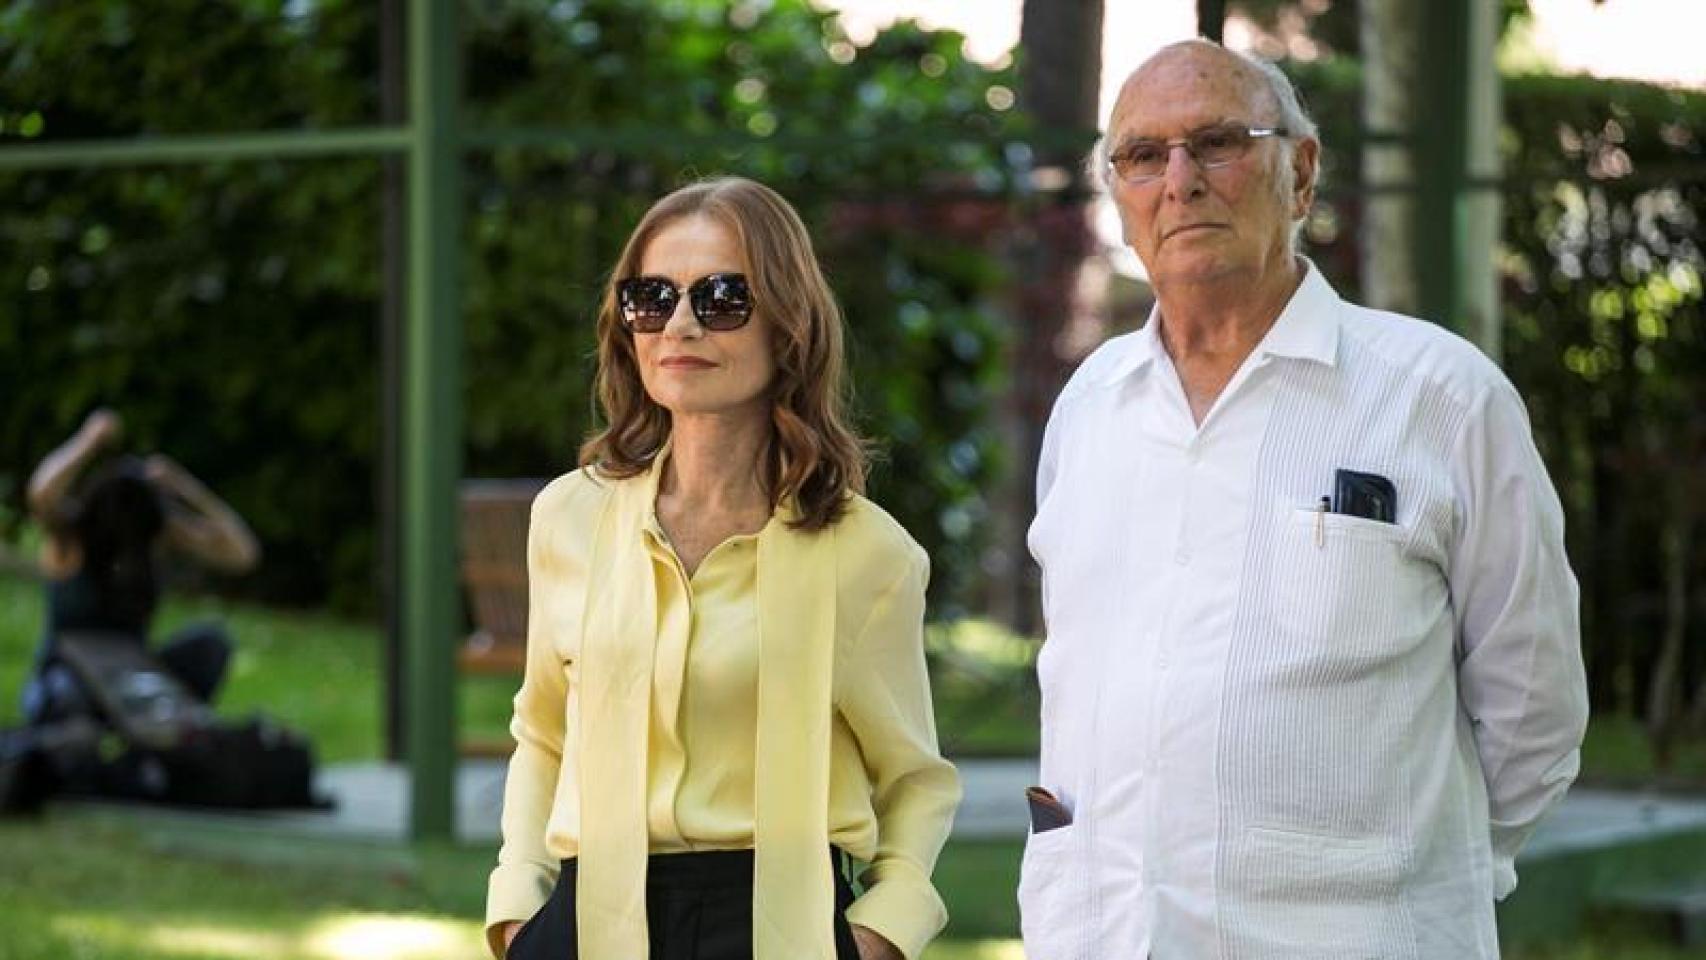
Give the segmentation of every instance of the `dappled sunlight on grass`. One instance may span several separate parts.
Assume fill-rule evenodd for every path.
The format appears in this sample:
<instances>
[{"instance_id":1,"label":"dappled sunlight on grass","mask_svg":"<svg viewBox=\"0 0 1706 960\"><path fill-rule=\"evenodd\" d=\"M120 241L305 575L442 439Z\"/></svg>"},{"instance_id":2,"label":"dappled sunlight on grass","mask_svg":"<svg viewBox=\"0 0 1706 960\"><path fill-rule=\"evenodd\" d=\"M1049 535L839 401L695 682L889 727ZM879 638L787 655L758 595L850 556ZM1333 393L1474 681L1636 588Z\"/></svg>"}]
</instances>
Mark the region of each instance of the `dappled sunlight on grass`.
<instances>
[{"instance_id":1,"label":"dappled sunlight on grass","mask_svg":"<svg viewBox=\"0 0 1706 960\"><path fill-rule=\"evenodd\" d=\"M1010 668L1028 667L1034 660L1039 645L1036 640L1012 632L1002 625L991 620L976 618L964 618L950 623L932 624L926 628L926 643L932 649L952 648L964 655L971 656L997 667Z\"/></svg>"},{"instance_id":2,"label":"dappled sunlight on grass","mask_svg":"<svg viewBox=\"0 0 1706 960\"><path fill-rule=\"evenodd\" d=\"M1026 960L1021 941L1013 939L938 941L925 951L922 960Z\"/></svg>"},{"instance_id":3,"label":"dappled sunlight on grass","mask_svg":"<svg viewBox=\"0 0 1706 960\"><path fill-rule=\"evenodd\" d=\"M124 939L154 951L171 954L213 958L240 957L270 960L292 956L293 937L273 931L259 931L223 926L173 926L141 931L130 928Z\"/></svg>"},{"instance_id":4,"label":"dappled sunlight on grass","mask_svg":"<svg viewBox=\"0 0 1706 960\"><path fill-rule=\"evenodd\" d=\"M157 956L255 960L464 960L486 954L481 928L477 922L394 914L344 913L305 921L298 930L261 929L241 924L183 923L164 918L152 923L102 914L63 913L50 920L55 933L72 942L85 943L117 955Z\"/></svg>"},{"instance_id":5,"label":"dappled sunlight on grass","mask_svg":"<svg viewBox=\"0 0 1706 960\"><path fill-rule=\"evenodd\" d=\"M486 949L481 927L476 923L419 917L349 914L318 923L308 937L307 944L311 955L329 960L363 960L382 957L392 960L437 960L441 958L482 956Z\"/></svg>"}]
</instances>

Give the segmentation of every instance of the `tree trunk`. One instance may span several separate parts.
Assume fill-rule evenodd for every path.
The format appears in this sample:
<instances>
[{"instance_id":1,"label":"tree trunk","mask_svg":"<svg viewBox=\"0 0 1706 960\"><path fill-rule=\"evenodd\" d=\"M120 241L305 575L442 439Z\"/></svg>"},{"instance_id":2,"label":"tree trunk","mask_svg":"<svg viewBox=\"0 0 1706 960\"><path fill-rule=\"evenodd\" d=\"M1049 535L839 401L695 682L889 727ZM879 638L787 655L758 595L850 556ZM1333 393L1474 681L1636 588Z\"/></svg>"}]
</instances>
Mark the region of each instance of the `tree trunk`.
<instances>
[{"instance_id":1,"label":"tree trunk","mask_svg":"<svg viewBox=\"0 0 1706 960\"><path fill-rule=\"evenodd\" d=\"M1684 695L1682 670L1689 623L1689 602L1694 503L1685 469L1673 467L1663 472L1669 473L1668 522L1662 526L1660 541L1664 588L1663 626L1658 655L1647 689L1647 730L1653 743L1657 768L1662 772L1668 769L1676 736L1679 732L1679 714Z\"/></svg>"},{"instance_id":2,"label":"tree trunk","mask_svg":"<svg viewBox=\"0 0 1706 960\"><path fill-rule=\"evenodd\" d=\"M1365 198L1359 241L1361 286L1364 302L1376 308L1414 314L1419 310L1418 280L1413 251L1415 169L1412 144L1418 107L1414 93L1419 83L1419 38L1422 34L1423 5L1404 0L1362 0L1359 38L1364 66L1362 117L1369 138L1363 147L1362 174Z\"/></svg>"},{"instance_id":3,"label":"tree trunk","mask_svg":"<svg viewBox=\"0 0 1706 960\"><path fill-rule=\"evenodd\" d=\"M1015 456L1001 506L994 511L998 526L987 564L991 586L987 610L1017 632L1034 635L1039 629L1037 573L1024 540L1034 510L1036 465L1050 407L1076 359L1061 355L1062 333L1074 314L1078 271L1093 245L1082 164L1098 126L1103 0L1025 0L1021 27L1020 102L1039 132L1032 146L1036 173L1033 183L1041 189L1020 230L1012 254L1018 279L1015 292L1014 385L1009 401L1006 433Z\"/></svg>"},{"instance_id":4,"label":"tree trunk","mask_svg":"<svg viewBox=\"0 0 1706 960\"><path fill-rule=\"evenodd\" d=\"M1098 130L1098 117L1103 9L1102 0L1025 0L1021 27L1020 104L1036 123L1040 134L1035 155L1039 166L1064 166L1076 185L1082 186L1079 166L1089 144L1083 140Z\"/></svg>"},{"instance_id":5,"label":"tree trunk","mask_svg":"<svg viewBox=\"0 0 1706 960\"><path fill-rule=\"evenodd\" d=\"M1200 35L1217 43L1223 42L1226 0L1196 0L1197 16L1197 28Z\"/></svg>"}]
</instances>

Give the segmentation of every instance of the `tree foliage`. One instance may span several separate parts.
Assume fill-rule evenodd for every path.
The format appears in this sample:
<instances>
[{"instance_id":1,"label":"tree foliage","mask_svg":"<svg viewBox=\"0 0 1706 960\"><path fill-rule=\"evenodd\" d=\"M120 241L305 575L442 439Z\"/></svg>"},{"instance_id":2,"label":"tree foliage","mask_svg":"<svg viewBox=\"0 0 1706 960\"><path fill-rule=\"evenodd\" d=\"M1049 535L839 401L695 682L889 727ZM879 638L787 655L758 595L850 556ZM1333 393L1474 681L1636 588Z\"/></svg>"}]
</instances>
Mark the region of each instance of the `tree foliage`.
<instances>
[{"instance_id":1,"label":"tree foliage","mask_svg":"<svg viewBox=\"0 0 1706 960\"><path fill-rule=\"evenodd\" d=\"M475 128L573 128L573 144L505 144L469 153L465 202L466 456L469 475L551 474L567 468L590 425L591 321L598 291L625 235L651 200L698 174L739 173L769 181L802 208L850 321L862 425L884 448L872 490L930 550L938 565L934 596L950 610L975 574L989 488L1001 463L989 414L1002 373L1001 269L987 229L1008 211L1011 77L964 59L958 36L902 23L855 49L830 16L799 0L729 4L695 0L517 0L463 4L467 121ZM15 292L0 309L0 492L17 508L22 478L96 404L125 412L135 445L172 451L249 517L269 549L265 570L246 587L271 599L367 607L375 568L375 470L379 446L380 163L370 157L4 175L2 282ZM152 3L80 3L18 2L0 16L0 136L7 140L341 126L377 122L378 38L373 5L346 0Z\"/></svg>"},{"instance_id":2,"label":"tree foliage","mask_svg":"<svg viewBox=\"0 0 1706 960\"><path fill-rule=\"evenodd\" d=\"M1365 2L1406 3L1411 0L1233 0L1228 4L1229 12L1242 15L1266 31L1275 34L1291 30L1301 31L1328 53L1356 59L1361 56L1360 29L1361 7ZM1529 0L1497 0L1500 37L1517 20L1530 16Z\"/></svg>"}]
</instances>

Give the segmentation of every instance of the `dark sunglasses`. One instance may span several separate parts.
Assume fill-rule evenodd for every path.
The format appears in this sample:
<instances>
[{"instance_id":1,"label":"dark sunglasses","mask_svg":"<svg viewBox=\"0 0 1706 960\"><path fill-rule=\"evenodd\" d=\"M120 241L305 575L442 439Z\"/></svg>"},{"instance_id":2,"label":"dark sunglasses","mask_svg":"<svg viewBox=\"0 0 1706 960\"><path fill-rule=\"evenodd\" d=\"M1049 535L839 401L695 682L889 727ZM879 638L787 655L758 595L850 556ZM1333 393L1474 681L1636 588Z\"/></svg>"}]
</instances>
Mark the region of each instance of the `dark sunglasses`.
<instances>
[{"instance_id":1,"label":"dark sunglasses","mask_svg":"<svg viewBox=\"0 0 1706 960\"><path fill-rule=\"evenodd\" d=\"M715 273L698 279L688 287L686 293L694 316L705 329L711 331L732 331L745 325L752 315L753 305L751 290L746 275L739 273ZM617 285L617 296L624 323L633 333L655 334L664 331L683 296L681 289L667 277L642 276L621 280Z\"/></svg>"}]
</instances>

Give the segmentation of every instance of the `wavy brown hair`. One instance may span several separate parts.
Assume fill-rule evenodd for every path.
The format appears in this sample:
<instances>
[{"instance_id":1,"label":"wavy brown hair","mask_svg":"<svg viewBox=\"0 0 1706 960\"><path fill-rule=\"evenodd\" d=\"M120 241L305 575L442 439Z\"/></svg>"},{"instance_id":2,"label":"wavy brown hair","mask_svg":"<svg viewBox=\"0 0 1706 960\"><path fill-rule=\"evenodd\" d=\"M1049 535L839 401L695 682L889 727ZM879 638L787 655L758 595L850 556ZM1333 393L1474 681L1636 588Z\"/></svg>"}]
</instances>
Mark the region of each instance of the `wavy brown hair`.
<instances>
[{"instance_id":1,"label":"wavy brown hair","mask_svg":"<svg viewBox=\"0 0 1706 960\"><path fill-rule=\"evenodd\" d=\"M755 303L754 321L767 324L777 367L769 390L772 432L763 452L760 479L773 507L791 499L798 515L791 525L813 532L831 525L841 517L849 493L863 493L868 460L865 442L850 426L842 315L815 256L809 234L794 208L771 188L744 178L724 177L697 182L668 194L648 209L626 243L605 286L597 318L598 362L594 391L605 422L580 448L579 463L612 478L632 477L648 469L671 434L671 415L644 391L631 334L622 323L616 292L618 281L635 276L648 245L664 227L689 217L706 217L730 231L740 245Z\"/></svg>"}]
</instances>

